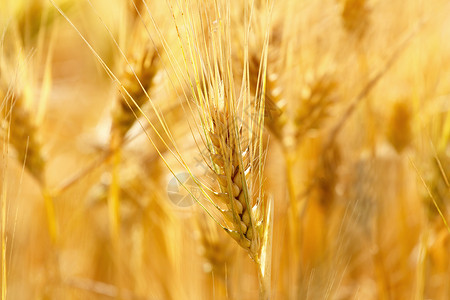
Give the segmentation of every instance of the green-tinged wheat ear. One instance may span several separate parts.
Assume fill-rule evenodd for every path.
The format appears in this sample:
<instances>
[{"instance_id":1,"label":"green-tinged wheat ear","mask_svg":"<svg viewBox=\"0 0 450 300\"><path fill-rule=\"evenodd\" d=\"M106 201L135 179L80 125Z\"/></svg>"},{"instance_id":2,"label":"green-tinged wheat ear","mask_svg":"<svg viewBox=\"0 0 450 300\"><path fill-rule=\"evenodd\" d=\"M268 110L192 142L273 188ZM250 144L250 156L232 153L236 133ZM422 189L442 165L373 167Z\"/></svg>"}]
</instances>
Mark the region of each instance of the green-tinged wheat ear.
<instances>
[{"instance_id":1,"label":"green-tinged wheat ear","mask_svg":"<svg viewBox=\"0 0 450 300\"><path fill-rule=\"evenodd\" d=\"M409 106L407 101L401 101L395 103L392 108L390 116L388 122L387 132L387 136L388 140L398 153L400 153L411 144L412 138L412 114L411 107Z\"/></svg>"},{"instance_id":2,"label":"green-tinged wheat ear","mask_svg":"<svg viewBox=\"0 0 450 300\"><path fill-rule=\"evenodd\" d=\"M370 14L370 11L367 5L367 0L345 0L341 14L341 18L344 29L350 34L354 35L357 39L361 39L365 34L368 28L370 22L369 18Z\"/></svg>"},{"instance_id":3,"label":"green-tinged wheat ear","mask_svg":"<svg viewBox=\"0 0 450 300\"><path fill-rule=\"evenodd\" d=\"M20 164L25 164L26 169L36 180L42 184L44 180L45 162L42 152L41 144L39 140L37 127L33 120L31 113L25 108L21 95L12 94L10 100L4 102L12 104L3 106L3 116L9 126L9 141L16 151L18 160Z\"/></svg>"},{"instance_id":4,"label":"green-tinged wheat ear","mask_svg":"<svg viewBox=\"0 0 450 300\"><path fill-rule=\"evenodd\" d=\"M296 113L295 120L296 135L297 139L305 135L308 131L320 128L325 120L329 115L331 107L335 103L337 98L336 93L337 87L337 83L331 75L324 75L310 78L306 84L302 92L300 106Z\"/></svg>"},{"instance_id":5,"label":"green-tinged wheat ear","mask_svg":"<svg viewBox=\"0 0 450 300\"><path fill-rule=\"evenodd\" d=\"M121 78L121 82L123 86L121 90L121 96L118 97L112 112L113 119L112 122L112 131L117 133L121 140L136 121L136 116L140 116L139 108L143 106L148 100L148 95L153 85L154 78L158 71L158 62L159 60L158 51L148 46L143 52L136 55L129 59L130 64L125 67Z\"/></svg>"}]
</instances>

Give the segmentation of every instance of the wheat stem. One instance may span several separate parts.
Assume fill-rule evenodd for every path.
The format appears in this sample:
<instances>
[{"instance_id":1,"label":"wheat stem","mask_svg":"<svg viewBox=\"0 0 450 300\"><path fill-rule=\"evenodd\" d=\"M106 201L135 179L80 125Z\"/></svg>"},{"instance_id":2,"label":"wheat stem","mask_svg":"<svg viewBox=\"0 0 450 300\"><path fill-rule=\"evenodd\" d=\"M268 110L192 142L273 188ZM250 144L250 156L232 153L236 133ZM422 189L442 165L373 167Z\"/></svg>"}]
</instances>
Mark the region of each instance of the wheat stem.
<instances>
[{"instance_id":1,"label":"wheat stem","mask_svg":"<svg viewBox=\"0 0 450 300\"><path fill-rule=\"evenodd\" d=\"M258 264L257 266L258 270L259 290L259 299L262 300L266 300L270 299L270 277L269 280L263 275L261 270L261 266Z\"/></svg>"},{"instance_id":2,"label":"wheat stem","mask_svg":"<svg viewBox=\"0 0 450 300\"><path fill-rule=\"evenodd\" d=\"M2 279L1 290L2 300L6 300L7 292L7 267L6 252L7 248L6 229L6 220L7 190L7 181L6 177L7 165L7 161L6 157L8 156L9 148L7 142L3 143L2 159L3 163L2 180L1 209L1 247L2 275Z\"/></svg>"},{"instance_id":3,"label":"wheat stem","mask_svg":"<svg viewBox=\"0 0 450 300\"><path fill-rule=\"evenodd\" d=\"M45 186L42 189L42 195L44 199L44 201L46 212L48 229L50 236L51 240L55 246L58 240L58 230L55 210L53 197Z\"/></svg>"}]
</instances>

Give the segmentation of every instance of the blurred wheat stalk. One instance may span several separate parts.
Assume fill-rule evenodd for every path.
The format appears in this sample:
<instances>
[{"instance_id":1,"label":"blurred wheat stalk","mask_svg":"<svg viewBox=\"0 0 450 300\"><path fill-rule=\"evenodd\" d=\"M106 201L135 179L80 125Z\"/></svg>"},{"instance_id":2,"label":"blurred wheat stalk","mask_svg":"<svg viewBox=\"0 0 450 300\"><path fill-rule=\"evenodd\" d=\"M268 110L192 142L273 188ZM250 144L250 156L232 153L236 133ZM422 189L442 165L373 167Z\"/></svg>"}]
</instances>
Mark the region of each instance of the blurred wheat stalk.
<instances>
[{"instance_id":1,"label":"blurred wheat stalk","mask_svg":"<svg viewBox=\"0 0 450 300\"><path fill-rule=\"evenodd\" d=\"M360 0L286 1L113 1L4 1L0 5L1 42L0 81L2 157L1 231L2 245L2 299L255 299L258 294L261 299L448 299L450 292L450 234L449 221L450 119L449 102L450 80L449 5L445 0L388 2Z\"/></svg>"}]
</instances>

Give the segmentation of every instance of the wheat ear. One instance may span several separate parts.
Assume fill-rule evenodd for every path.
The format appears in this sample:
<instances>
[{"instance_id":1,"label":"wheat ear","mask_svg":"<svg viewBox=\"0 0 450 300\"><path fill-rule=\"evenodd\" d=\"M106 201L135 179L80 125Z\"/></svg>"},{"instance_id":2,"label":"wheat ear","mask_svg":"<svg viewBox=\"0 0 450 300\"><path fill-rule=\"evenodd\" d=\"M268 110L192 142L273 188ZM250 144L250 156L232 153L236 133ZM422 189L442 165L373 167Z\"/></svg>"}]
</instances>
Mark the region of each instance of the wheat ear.
<instances>
[{"instance_id":1,"label":"wheat ear","mask_svg":"<svg viewBox=\"0 0 450 300\"><path fill-rule=\"evenodd\" d=\"M219 191L215 193L215 199L220 208L221 213L224 217L226 225L224 229L241 247L247 251L252 259L257 263L260 277L261 298L268 298L268 286L267 265L271 261L266 259L270 254L270 242L268 238L270 234L268 227L271 223L270 214L265 197L262 192L263 188L258 178L258 170L262 169L263 160L260 154L255 156L255 148L258 143L252 135L247 140L246 128L236 120L237 114L226 110L216 110L211 114L212 125L207 134L210 142L209 157L212 162L215 177L219 187Z\"/></svg>"},{"instance_id":2,"label":"wheat ear","mask_svg":"<svg viewBox=\"0 0 450 300\"><path fill-rule=\"evenodd\" d=\"M120 141L115 142L121 142L128 131L136 121L136 117L140 116L140 109L148 100L148 93L153 85L153 80L158 70L158 53L154 48L146 47L143 52L129 59L129 65L125 67L121 78L121 82L123 86L123 95L118 97L112 112L113 119L112 122L112 140L115 136ZM119 146L113 142L115 146Z\"/></svg>"},{"instance_id":3,"label":"wheat ear","mask_svg":"<svg viewBox=\"0 0 450 300\"><path fill-rule=\"evenodd\" d=\"M315 130L320 129L327 118L329 117L331 108L337 101L337 89L338 85L332 74L327 74L319 75L313 77L307 78L307 82L302 91L300 108L297 111L295 117L295 133L297 141L300 139L311 130Z\"/></svg>"},{"instance_id":4,"label":"wheat ear","mask_svg":"<svg viewBox=\"0 0 450 300\"><path fill-rule=\"evenodd\" d=\"M21 164L24 163L26 169L38 182L42 183L44 180L44 167L45 163L43 157L40 143L37 136L37 128L32 120L30 112L24 107L22 97L19 95L12 92L6 95L5 103L10 103L9 107L4 106L4 117L9 124L9 143L15 148L17 155L17 159Z\"/></svg>"},{"instance_id":5,"label":"wheat ear","mask_svg":"<svg viewBox=\"0 0 450 300\"><path fill-rule=\"evenodd\" d=\"M122 290L120 277L122 272L120 259L121 255L120 242L120 203L121 199L120 190L120 177L121 147L124 141L126 134L140 116L141 108L149 98L148 93L153 84L153 80L158 70L155 66L158 52L147 46L143 52L138 52L138 55L127 60L127 65L121 79L121 96L118 97L112 112L112 121L110 137L110 150L113 154L111 158L111 183L109 187L108 202L110 225L110 232L112 239L115 253L117 272L118 275L117 280L121 291Z\"/></svg>"},{"instance_id":6,"label":"wheat ear","mask_svg":"<svg viewBox=\"0 0 450 300\"><path fill-rule=\"evenodd\" d=\"M249 251L252 256L258 247L258 236L254 234L255 226L255 221L251 216L248 190L246 184L245 172L250 167L249 154L247 150L242 156L238 139L235 135L235 127L230 116L222 112L218 112L214 114L213 127L209 134L213 146L210 155L215 167L216 178L220 186L220 192L217 198L228 207L222 212L227 220L234 225L228 232L239 244L240 246ZM243 146L248 149L248 145Z\"/></svg>"},{"instance_id":7,"label":"wheat ear","mask_svg":"<svg viewBox=\"0 0 450 300\"><path fill-rule=\"evenodd\" d=\"M231 246L227 239L222 238L223 232L219 232L215 223L204 214L200 214L196 219L199 233L199 240L201 244L201 255L205 258L206 262L204 266L204 271L207 273L211 272L221 280L225 281L226 277L226 272L233 259Z\"/></svg>"},{"instance_id":8,"label":"wheat ear","mask_svg":"<svg viewBox=\"0 0 450 300\"><path fill-rule=\"evenodd\" d=\"M194 72L195 81L191 83L195 106L199 119L192 134L198 132L207 151L200 151L211 171L210 186L203 185L194 176L207 199L217 210L222 218L215 219L220 225L249 255L257 265L259 277L261 299L269 299L270 285L272 203L264 193L263 180L264 158L263 135L265 118L266 78L269 32L264 36L261 54L255 57L262 57L258 68L249 65L257 62L250 62L248 44L250 38L247 34L250 26L251 6L244 10L244 25L243 50L242 78L234 73L232 51L232 35L234 31L231 16L237 6L232 6L226 1L219 1L214 3L214 12L204 12L208 15L206 27L210 29L209 37L200 41L192 34L193 46L189 44L182 48L184 57L190 56L192 65L186 68L188 73ZM268 7L267 14L262 16L269 23L270 10ZM207 212L213 217L217 215L204 206ZM216 25L213 20L224 20ZM252 67L253 78L248 70ZM200 49L195 52L191 49Z\"/></svg>"},{"instance_id":9,"label":"wheat ear","mask_svg":"<svg viewBox=\"0 0 450 300\"><path fill-rule=\"evenodd\" d=\"M350 34L354 36L358 40L362 39L365 35L369 26L370 22L369 18L370 16L370 10L368 7L367 0L345 0L342 10L341 14L341 18L344 29Z\"/></svg>"},{"instance_id":10,"label":"wheat ear","mask_svg":"<svg viewBox=\"0 0 450 300\"><path fill-rule=\"evenodd\" d=\"M5 105L2 105L2 117L6 122L10 145L16 150L17 155L17 159L20 164L24 164L25 168L40 185L45 205L47 216L49 234L54 244L57 240L57 225L55 213L55 209L52 197L49 192L45 180L45 161L42 152L42 148L38 136L38 129L29 110L24 105L24 101L21 94L14 93L13 89L9 89L4 98Z\"/></svg>"}]
</instances>

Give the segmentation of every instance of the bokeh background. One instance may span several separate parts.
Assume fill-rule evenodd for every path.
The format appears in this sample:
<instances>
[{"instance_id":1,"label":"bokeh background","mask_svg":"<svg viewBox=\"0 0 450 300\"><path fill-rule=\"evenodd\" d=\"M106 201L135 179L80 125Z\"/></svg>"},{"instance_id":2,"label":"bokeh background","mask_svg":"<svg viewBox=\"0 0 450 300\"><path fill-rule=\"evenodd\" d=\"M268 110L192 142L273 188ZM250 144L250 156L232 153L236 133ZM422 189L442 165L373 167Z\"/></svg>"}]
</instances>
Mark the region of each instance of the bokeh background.
<instances>
[{"instance_id":1,"label":"bokeh background","mask_svg":"<svg viewBox=\"0 0 450 300\"><path fill-rule=\"evenodd\" d=\"M179 148L192 165L196 165L197 149L182 103L189 101L189 90L175 79L192 75L171 64L184 61L179 44L188 44L183 35L192 29L182 22L185 15L192 16L192 25L205 43L219 21L205 17L215 6L207 1L164 1L100 0L82 1L8 0L0 2L0 89L1 109L2 299L254 299L258 297L257 274L252 260L197 204L177 205L168 193L173 176L160 156L176 164L169 147L158 139L156 132L169 139L160 126L151 131L149 123L159 125L150 101L164 117ZM231 25L236 43L232 45L237 74L242 73L243 7L253 7L249 44L250 77L258 67L263 36L269 31L266 92L269 110L266 135L265 193L274 199L271 294L273 299L450 299L450 144L450 2L443 0L379 0L259 1L230 2ZM144 113L129 114L120 83L130 88ZM127 65L132 64L152 100L148 101ZM115 135L117 123L125 126L121 134ZM265 18L271 10L270 24ZM174 167L176 175L184 169Z\"/></svg>"}]
</instances>

